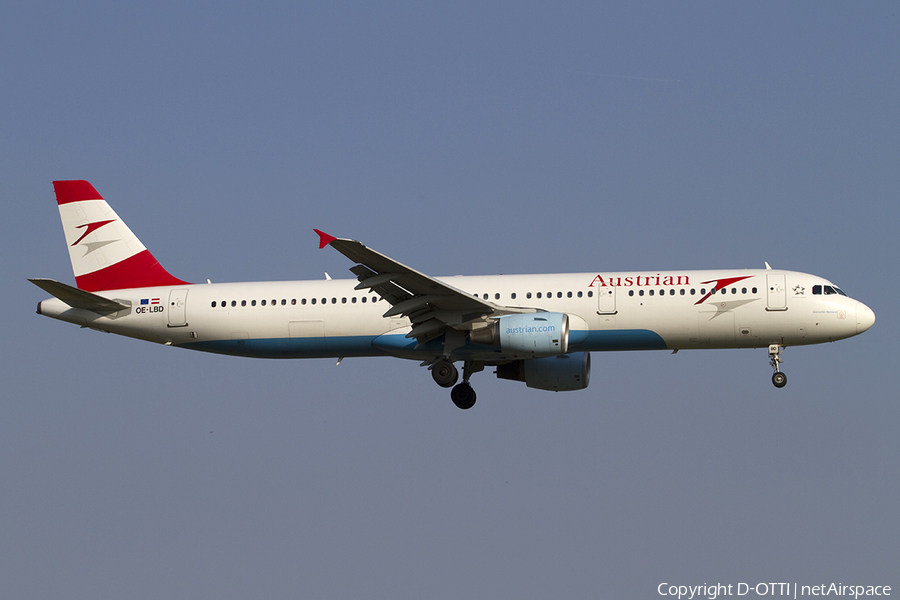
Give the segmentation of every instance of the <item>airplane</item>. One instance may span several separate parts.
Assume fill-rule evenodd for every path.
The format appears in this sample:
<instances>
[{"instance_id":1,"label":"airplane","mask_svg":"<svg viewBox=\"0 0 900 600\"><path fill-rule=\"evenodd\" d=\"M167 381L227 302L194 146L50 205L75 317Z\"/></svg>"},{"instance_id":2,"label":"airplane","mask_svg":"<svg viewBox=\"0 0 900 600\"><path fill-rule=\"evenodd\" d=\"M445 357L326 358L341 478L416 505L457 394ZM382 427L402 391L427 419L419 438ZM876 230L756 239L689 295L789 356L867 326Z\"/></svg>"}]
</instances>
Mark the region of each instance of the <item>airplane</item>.
<instances>
[{"instance_id":1,"label":"airplane","mask_svg":"<svg viewBox=\"0 0 900 600\"><path fill-rule=\"evenodd\" d=\"M337 238L316 229L320 248L331 247L351 260L354 279L326 280L189 284L165 270L88 181L74 180L53 183L77 287L42 277L29 280L54 297L37 303L38 314L85 327L175 347L236 356L264 358L333 358L387 356L420 361L440 387L451 388L451 401L461 409L470 409L477 400L469 378L490 366L498 378L522 382L531 388L552 391L582 390L590 385L591 352L747 348L767 348L774 386L784 388L788 379L780 367L784 347L831 342L860 334L875 324L874 312L829 281L812 274L773 269L766 262L765 269L616 272L430 277L351 239Z\"/></svg>"}]
</instances>

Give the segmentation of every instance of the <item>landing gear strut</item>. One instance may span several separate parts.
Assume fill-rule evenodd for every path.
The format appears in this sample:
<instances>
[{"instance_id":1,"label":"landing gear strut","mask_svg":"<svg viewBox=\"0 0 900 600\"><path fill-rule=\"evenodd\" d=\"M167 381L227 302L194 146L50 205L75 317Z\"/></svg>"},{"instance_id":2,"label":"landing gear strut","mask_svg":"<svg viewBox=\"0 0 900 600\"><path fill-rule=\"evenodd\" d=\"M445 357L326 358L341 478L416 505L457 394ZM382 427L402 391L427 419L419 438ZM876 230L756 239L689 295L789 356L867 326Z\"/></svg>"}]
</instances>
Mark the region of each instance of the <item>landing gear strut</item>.
<instances>
[{"instance_id":1,"label":"landing gear strut","mask_svg":"<svg viewBox=\"0 0 900 600\"><path fill-rule=\"evenodd\" d=\"M770 364L774 370L772 378L773 385L778 388L781 388L785 386L787 382L787 376L780 371L780 364L784 360L779 356L784 349L784 347L778 344L771 344L769 347L769 352Z\"/></svg>"}]
</instances>

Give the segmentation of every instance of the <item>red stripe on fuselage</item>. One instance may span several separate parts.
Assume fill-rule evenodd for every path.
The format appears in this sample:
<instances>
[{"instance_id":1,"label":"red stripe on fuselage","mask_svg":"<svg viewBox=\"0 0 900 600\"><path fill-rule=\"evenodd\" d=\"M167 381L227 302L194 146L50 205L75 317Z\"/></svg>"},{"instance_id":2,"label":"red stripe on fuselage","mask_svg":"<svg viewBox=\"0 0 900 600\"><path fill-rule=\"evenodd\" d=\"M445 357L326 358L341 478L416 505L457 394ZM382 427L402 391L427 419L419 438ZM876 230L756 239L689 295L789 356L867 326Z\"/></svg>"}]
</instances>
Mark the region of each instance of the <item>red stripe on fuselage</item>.
<instances>
[{"instance_id":1,"label":"red stripe on fuselage","mask_svg":"<svg viewBox=\"0 0 900 600\"><path fill-rule=\"evenodd\" d=\"M80 180L68 180L66 181L54 181L53 184L57 200L59 205L86 200L93 200L102 199L102 197L88 181Z\"/></svg>"},{"instance_id":2,"label":"red stripe on fuselage","mask_svg":"<svg viewBox=\"0 0 900 600\"><path fill-rule=\"evenodd\" d=\"M76 277L76 284L79 289L91 292L119 289L183 285L188 283L178 279L166 271L147 249L137 254L110 266L91 273Z\"/></svg>"}]
</instances>

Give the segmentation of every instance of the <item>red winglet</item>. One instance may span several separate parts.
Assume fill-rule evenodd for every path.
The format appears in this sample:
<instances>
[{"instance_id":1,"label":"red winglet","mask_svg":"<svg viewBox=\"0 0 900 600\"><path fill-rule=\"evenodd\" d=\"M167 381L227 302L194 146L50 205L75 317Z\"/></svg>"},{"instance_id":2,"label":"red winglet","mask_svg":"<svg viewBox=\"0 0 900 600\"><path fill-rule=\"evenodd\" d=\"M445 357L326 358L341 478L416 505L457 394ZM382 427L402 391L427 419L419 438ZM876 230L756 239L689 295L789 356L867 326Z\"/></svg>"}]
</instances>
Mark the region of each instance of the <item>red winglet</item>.
<instances>
[{"instance_id":1,"label":"red winglet","mask_svg":"<svg viewBox=\"0 0 900 600\"><path fill-rule=\"evenodd\" d=\"M339 239L317 229L313 230L320 236L319 247L321 249L325 247L333 241Z\"/></svg>"}]
</instances>

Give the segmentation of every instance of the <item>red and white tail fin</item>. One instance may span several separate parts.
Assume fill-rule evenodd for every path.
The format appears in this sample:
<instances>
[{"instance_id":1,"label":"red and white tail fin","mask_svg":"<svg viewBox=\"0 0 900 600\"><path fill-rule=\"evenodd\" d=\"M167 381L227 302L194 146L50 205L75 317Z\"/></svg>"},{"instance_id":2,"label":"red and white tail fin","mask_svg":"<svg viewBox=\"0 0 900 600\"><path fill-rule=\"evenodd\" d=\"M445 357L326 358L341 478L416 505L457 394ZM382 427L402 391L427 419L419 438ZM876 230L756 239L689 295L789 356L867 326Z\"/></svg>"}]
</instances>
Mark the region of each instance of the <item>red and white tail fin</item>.
<instances>
[{"instance_id":1,"label":"red and white tail fin","mask_svg":"<svg viewBox=\"0 0 900 600\"><path fill-rule=\"evenodd\" d=\"M88 181L80 180L53 182L69 253L78 288L92 292L117 289L180 285L187 283L172 276L164 269Z\"/></svg>"}]
</instances>

